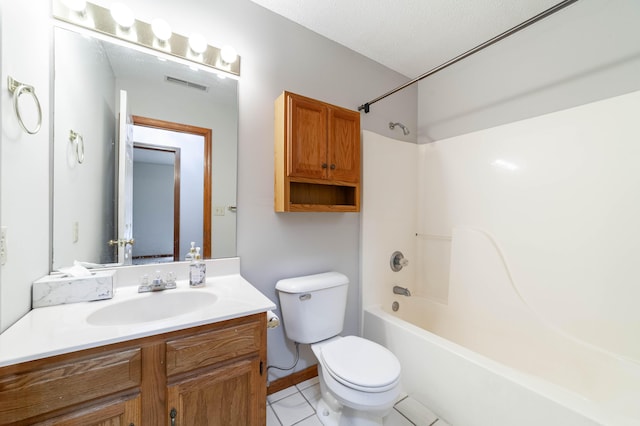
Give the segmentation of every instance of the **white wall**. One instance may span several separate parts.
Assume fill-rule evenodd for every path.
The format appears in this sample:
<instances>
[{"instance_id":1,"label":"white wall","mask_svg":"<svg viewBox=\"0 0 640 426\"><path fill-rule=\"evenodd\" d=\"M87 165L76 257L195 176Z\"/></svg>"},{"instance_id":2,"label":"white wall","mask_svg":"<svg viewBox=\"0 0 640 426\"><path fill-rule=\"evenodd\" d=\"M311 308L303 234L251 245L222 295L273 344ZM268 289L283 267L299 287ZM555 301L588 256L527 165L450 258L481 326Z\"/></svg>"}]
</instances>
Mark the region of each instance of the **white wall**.
<instances>
[{"instance_id":1,"label":"white wall","mask_svg":"<svg viewBox=\"0 0 640 426\"><path fill-rule=\"evenodd\" d=\"M42 3L31 0L3 0L0 4L0 121L1 130L0 161L0 225L7 228L7 262L0 266L0 331L12 324L31 308L31 282L49 271L49 163L50 89L49 85L50 47L49 8ZM28 135L19 126L12 106L11 95L7 88L7 76L33 86L43 109L42 128L36 135ZM35 127L35 105L25 96L22 112L29 127Z\"/></svg>"}]
</instances>

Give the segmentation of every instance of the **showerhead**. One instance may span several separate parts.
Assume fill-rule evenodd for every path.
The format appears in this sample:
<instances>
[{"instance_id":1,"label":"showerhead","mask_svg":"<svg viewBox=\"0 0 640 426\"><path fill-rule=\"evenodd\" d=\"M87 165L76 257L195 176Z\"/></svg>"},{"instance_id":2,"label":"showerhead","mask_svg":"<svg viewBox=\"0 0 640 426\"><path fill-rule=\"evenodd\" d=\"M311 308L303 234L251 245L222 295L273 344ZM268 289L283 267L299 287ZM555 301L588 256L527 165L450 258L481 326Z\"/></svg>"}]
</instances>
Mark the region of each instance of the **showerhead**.
<instances>
[{"instance_id":1,"label":"showerhead","mask_svg":"<svg viewBox=\"0 0 640 426\"><path fill-rule=\"evenodd\" d=\"M392 130L397 126L401 128L405 136L409 135L410 133L409 129L404 125L402 123L396 122L397 123L390 122L389 124L389 128Z\"/></svg>"}]
</instances>

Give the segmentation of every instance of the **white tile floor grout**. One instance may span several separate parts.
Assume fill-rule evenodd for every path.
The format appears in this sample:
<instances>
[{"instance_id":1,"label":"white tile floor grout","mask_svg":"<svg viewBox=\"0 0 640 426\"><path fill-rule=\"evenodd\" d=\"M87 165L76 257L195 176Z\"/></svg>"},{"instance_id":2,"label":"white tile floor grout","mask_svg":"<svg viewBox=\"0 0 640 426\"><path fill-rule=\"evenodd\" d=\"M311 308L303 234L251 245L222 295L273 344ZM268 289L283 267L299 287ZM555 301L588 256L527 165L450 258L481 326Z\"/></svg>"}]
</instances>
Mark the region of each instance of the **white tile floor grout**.
<instances>
[{"instance_id":1,"label":"white tile floor grout","mask_svg":"<svg viewBox=\"0 0 640 426\"><path fill-rule=\"evenodd\" d=\"M267 426L323 426L316 414L315 408L320 396L320 390L318 378L316 377L268 396L267 401ZM384 426L449 426L444 420L440 419L428 409L411 398L406 396L399 400L394 409L384 421Z\"/></svg>"}]
</instances>

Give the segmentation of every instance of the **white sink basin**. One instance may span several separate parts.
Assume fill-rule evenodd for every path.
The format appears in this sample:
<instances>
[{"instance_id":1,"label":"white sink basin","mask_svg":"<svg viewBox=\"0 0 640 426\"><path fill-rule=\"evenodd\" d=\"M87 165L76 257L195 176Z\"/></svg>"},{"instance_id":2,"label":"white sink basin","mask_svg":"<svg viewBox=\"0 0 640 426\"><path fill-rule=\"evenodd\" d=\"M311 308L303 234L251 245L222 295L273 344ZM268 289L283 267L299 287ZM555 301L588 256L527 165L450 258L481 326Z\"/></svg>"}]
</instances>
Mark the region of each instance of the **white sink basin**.
<instances>
[{"instance_id":1,"label":"white sink basin","mask_svg":"<svg viewBox=\"0 0 640 426\"><path fill-rule=\"evenodd\" d=\"M161 292L156 292L141 294L135 298L118 302L102 307L90 314L87 318L87 322L92 325L106 326L134 324L161 320L195 312L210 307L219 299L216 295L208 292L189 289L189 291L166 290Z\"/></svg>"}]
</instances>

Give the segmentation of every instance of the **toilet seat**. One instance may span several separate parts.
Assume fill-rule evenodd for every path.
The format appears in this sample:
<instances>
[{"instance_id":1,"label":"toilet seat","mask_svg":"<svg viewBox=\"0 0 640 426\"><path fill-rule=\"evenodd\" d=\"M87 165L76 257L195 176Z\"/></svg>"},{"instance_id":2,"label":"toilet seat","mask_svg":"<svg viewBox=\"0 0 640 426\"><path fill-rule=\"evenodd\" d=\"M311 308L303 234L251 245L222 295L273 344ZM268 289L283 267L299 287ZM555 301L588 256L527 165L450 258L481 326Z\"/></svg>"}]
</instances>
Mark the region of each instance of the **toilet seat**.
<instances>
[{"instance_id":1,"label":"toilet seat","mask_svg":"<svg viewBox=\"0 0 640 426\"><path fill-rule=\"evenodd\" d=\"M383 392L393 388L398 384L400 376L400 363L393 353L386 348L374 342L355 336L348 336L326 343L319 349L325 369L335 380L350 388L371 393Z\"/></svg>"}]
</instances>

